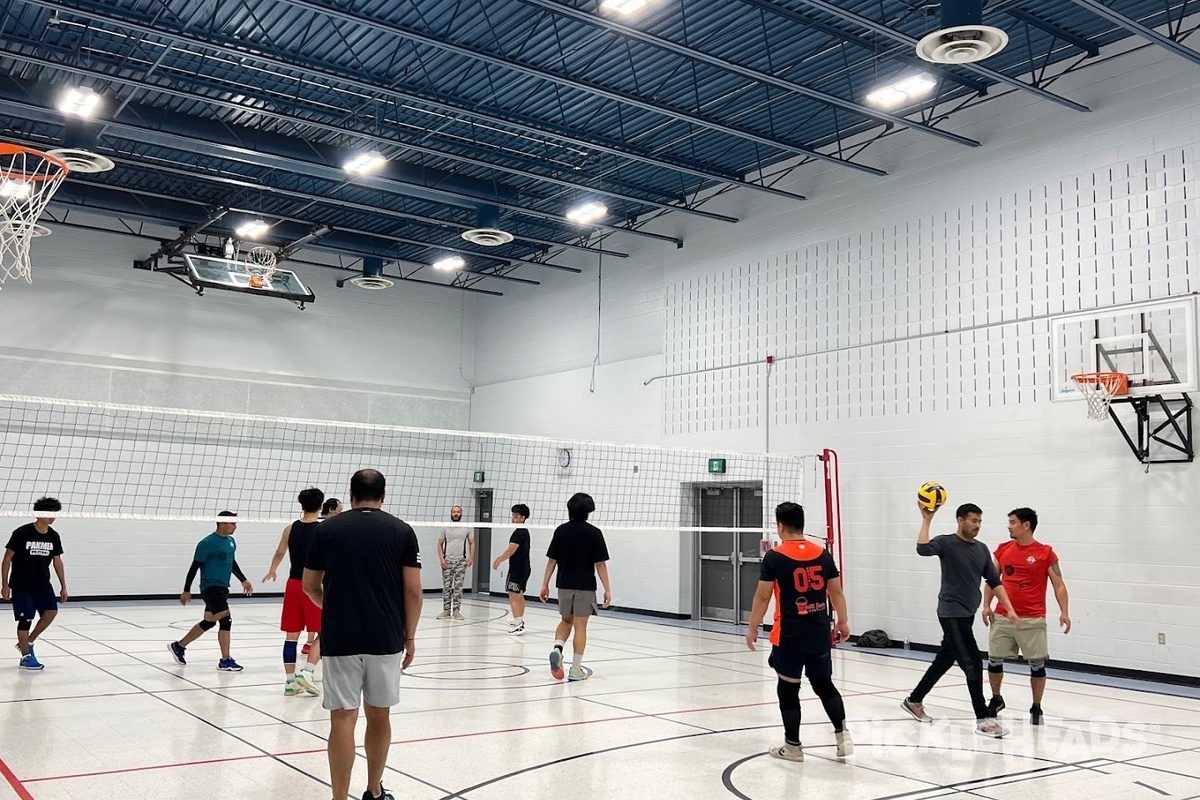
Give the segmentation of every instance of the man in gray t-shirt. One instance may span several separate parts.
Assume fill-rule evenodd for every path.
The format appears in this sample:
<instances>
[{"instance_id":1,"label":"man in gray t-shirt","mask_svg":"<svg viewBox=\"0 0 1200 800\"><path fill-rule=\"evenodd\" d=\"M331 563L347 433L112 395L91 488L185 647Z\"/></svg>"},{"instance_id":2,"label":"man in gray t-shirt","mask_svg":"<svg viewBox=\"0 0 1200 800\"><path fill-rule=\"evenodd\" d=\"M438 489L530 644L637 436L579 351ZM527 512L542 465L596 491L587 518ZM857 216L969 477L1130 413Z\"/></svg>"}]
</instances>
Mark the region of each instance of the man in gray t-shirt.
<instances>
[{"instance_id":1,"label":"man in gray t-shirt","mask_svg":"<svg viewBox=\"0 0 1200 800\"><path fill-rule=\"evenodd\" d=\"M464 620L461 610L462 594L466 571L474 564L475 544L472 529L458 524L462 519L463 512L461 506L454 506L451 510L451 520L455 525L443 528L438 540L437 548L443 575L443 613L438 616L439 620Z\"/></svg>"},{"instance_id":2,"label":"man in gray t-shirt","mask_svg":"<svg viewBox=\"0 0 1200 800\"><path fill-rule=\"evenodd\" d=\"M997 739L1008 733L999 724L985 702L982 684L982 660L973 632L973 622L982 598L979 580L984 579L1005 607L1010 609L1009 619L1018 624L987 546L976 540L982 522L982 510L974 504L964 504L956 510L957 529L955 533L930 538L930 526L935 512L921 507L922 521L916 548L918 555L939 557L941 570L941 587L939 592L937 613L943 632L943 640L934 660L917 686L901 706L919 721L932 722L923 707L923 700L954 663L964 671L976 719L976 732Z\"/></svg>"}]
</instances>

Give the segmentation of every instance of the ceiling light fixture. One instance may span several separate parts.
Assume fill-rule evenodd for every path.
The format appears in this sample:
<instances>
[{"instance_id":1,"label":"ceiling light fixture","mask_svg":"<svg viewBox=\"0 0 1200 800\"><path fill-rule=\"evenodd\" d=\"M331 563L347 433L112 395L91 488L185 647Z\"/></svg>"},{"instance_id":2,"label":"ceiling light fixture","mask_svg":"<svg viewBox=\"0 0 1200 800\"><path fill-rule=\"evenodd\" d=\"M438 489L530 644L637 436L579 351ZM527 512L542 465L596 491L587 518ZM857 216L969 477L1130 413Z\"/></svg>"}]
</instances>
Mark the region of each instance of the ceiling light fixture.
<instances>
[{"instance_id":1,"label":"ceiling light fixture","mask_svg":"<svg viewBox=\"0 0 1200 800\"><path fill-rule=\"evenodd\" d=\"M603 0L600 6L601 10L614 12L629 16L639 11L647 5L650 0Z\"/></svg>"},{"instance_id":2,"label":"ceiling light fixture","mask_svg":"<svg viewBox=\"0 0 1200 800\"><path fill-rule=\"evenodd\" d=\"M434 262L431 266L436 270L446 272L453 272L461 270L465 267L465 261L461 256L451 255L442 258Z\"/></svg>"},{"instance_id":3,"label":"ceiling light fixture","mask_svg":"<svg viewBox=\"0 0 1200 800\"><path fill-rule=\"evenodd\" d=\"M924 73L908 77L889 85L875 90L866 95L865 99L868 104L882 108L896 108L913 102L929 95L937 85L937 81Z\"/></svg>"},{"instance_id":4,"label":"ceiling light fixture","mask_svg":"<svg viewBox=\"0 0 1200 800\"><path fill-rule=\"evenodd\" d=\"M246 222L242 224L235 229L235 234L241 239L257 239L270 230L270 225L264 220L260 218L255 220Z\"/></svg>"},{"instance_id":5,"label":"ceiling light fixture","mask_svg":"<svg viewBox=\"0 0 1200 800\"><path fill-rule=\"evenodd\" d=\"M608 213L608 208L602 203L594 201L588 201L577 206L568 211L565 218L572 223L584 225L593 223L605 217Z\"/></svg>"},{"instance_id":6,"label":"ceiling light fixture","mask_svg":"<svg viewBox=\"0 0 1200 800\"><path fill-rule=\"evenodd\" d=\"M28 181L6 178L0 182L0 198L7 200L23 200L28 198L32 193L33 187Z\"/></svg>"},{"instance_id":7,"label":"ceiling light fixture","mask_svg":"<svg viewBox=\"0 0 1200 800\"><path fill-rule=\"evenodd\" d=\"M367 153L362 153L354 156L344 163L343 168L346 173L362 177L378 170L387 163L387 159L377 151L371 151Z\"/></svg>"},{"instance_id":8,"label":"ceiling light fixture","mask_svg":"<svg viewBox=\"0 0 1200 800\"><path fill-rule=\"evenodd\" d=\"M101 97L91 89L86 87L72 87L64 92L61 96L57 107L64 115L86 118L92 117L99 105Z\"/></svg>"}]
</instances>

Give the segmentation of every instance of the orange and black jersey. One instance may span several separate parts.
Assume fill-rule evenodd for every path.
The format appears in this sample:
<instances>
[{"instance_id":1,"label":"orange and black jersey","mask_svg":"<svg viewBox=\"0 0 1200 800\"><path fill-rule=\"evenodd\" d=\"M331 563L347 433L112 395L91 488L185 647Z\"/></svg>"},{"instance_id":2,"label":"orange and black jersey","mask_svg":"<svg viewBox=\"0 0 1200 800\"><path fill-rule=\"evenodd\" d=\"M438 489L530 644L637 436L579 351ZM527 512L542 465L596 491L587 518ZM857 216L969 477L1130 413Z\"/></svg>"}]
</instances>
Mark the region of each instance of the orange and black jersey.
<instances>
[{"instance_id":1,"label":"orange and black jersey","mask_svg":"<svg viewBox=\"0 0 1200 800\"><path fill-rule=\"evenodd\" d=\"M775 619L770 638L773 645L800 652L818 653L831 648L832 611L827 594L828 581L840 576L835 560L822 546L808 540L794 540L781 543L765 555L761 565L760 580L774 582Z\"/></svg>"}]
</instances>

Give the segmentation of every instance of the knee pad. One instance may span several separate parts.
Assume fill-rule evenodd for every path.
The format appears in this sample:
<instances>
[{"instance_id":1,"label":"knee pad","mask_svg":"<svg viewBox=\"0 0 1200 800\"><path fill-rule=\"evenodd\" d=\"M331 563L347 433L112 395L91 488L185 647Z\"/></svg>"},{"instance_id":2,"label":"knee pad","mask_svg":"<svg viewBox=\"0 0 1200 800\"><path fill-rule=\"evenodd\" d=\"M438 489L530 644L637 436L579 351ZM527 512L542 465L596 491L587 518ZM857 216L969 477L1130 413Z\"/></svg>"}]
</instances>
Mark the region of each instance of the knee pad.
<instances>
[{"instance_id":1,"label":"knee pad","mask_svg":"<svg viewBox=\"0 0 1200 800\"><path fill-rule=\"evenodd\" d=\"M18 631L27 631L31 630L32 626L32 620L23 620L18 621L16 626Z\"/></svg>"},{"instance_id":2,"label":"knee pad","mask_svg":"<svg viewBox=\"0 0 1200 800\"><path fill-rule=\"evenodd\" d=\"M834 696L839 694L831 678L810 678L809 682L813 690L817 697L822 699Z\"/></svg>"},{"instance_id":3,"label":"knee pad","mask_svg":"<svg viewBox=\"0 0 1200 800\"><path fill-rule=\"evenodd\" d=\"M297 662L298 642L289 640L284 642L283 649L283 664L294 664Z\"/></svg>"},{"instance_id":4,"label":"knee pad","mask_svg":"<svg viewBox=\"0 0 1200 800\"><path fill-rule=\"evenodd\" d=\"M992 661L990 658L987 662L987 671L992 674L999 674L1004 672L1004 664L1003 660Z\"/></svg>"},{"instance_id":5,"label":"knee pad","mask_svg":"<svg viewBox=\"0 0 1200 800\"><path fill-rule=\"evenodd\" d=\"M231 628L232 624L232 620L231 616L226 616L219 620L218 624L219 630L228 632Z\"/></svg>"},{"instance_id":6,"label":"knee pad","mask_svg":"<svg viewBox=\"0 0 1200 800\"><path fill-rule=\"evenodd\" d=\"M777 696L782 710L794 710L800 707L799 695L800 687L800 683L793 683L779 678L777 684Z\"/></svg>"},{"instance_id":7,"label":"knee pad","mask_svg":"<svg viewBox=\"0 0 1200 800\"><path fill-rule=\"evenodd\" d=\"M206 632L217 626L214 621L207 620L203 620L197 624L202 631Z\"/></svg>"},{"instance_id":8,"label":"knee pad","mask_svg":"<svg viewBox=\"0 0 1200 800\"><path fill-rule=\"evenodd\" d=\"M1031 678L1046 678L1045 660L1032 660L1029 662Z\"/></svg>"}]
</instances>

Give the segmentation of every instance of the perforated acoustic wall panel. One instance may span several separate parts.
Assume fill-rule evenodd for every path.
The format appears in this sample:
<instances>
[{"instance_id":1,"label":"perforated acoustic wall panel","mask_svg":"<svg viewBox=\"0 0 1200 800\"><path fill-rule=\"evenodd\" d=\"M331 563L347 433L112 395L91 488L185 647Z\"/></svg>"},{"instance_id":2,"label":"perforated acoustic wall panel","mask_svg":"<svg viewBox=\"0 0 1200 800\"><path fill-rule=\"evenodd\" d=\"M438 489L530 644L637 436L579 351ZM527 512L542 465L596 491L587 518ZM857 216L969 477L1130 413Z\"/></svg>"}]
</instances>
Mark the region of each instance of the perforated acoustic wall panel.
<instances>
[{"instance_id":1,"label":"perforated acoustic wall panel","mask_svg":"<svg viewBox=\"0 0 1200 800\"><path fill-rule=\"evenodd\" d=\"M784 424L1048 401L1051 380L1050 315L1190 294L1196 284L1197 182L1193 148L1166 151L1043 183L970 205L938 209L896 224L809 245L796 250L668 285L664 351L670 378L664 396L664 429L667 435L757 427L769 406L773 421ZM768 395L765 356L777 357Z\"/></svg>"}]
</instances>

